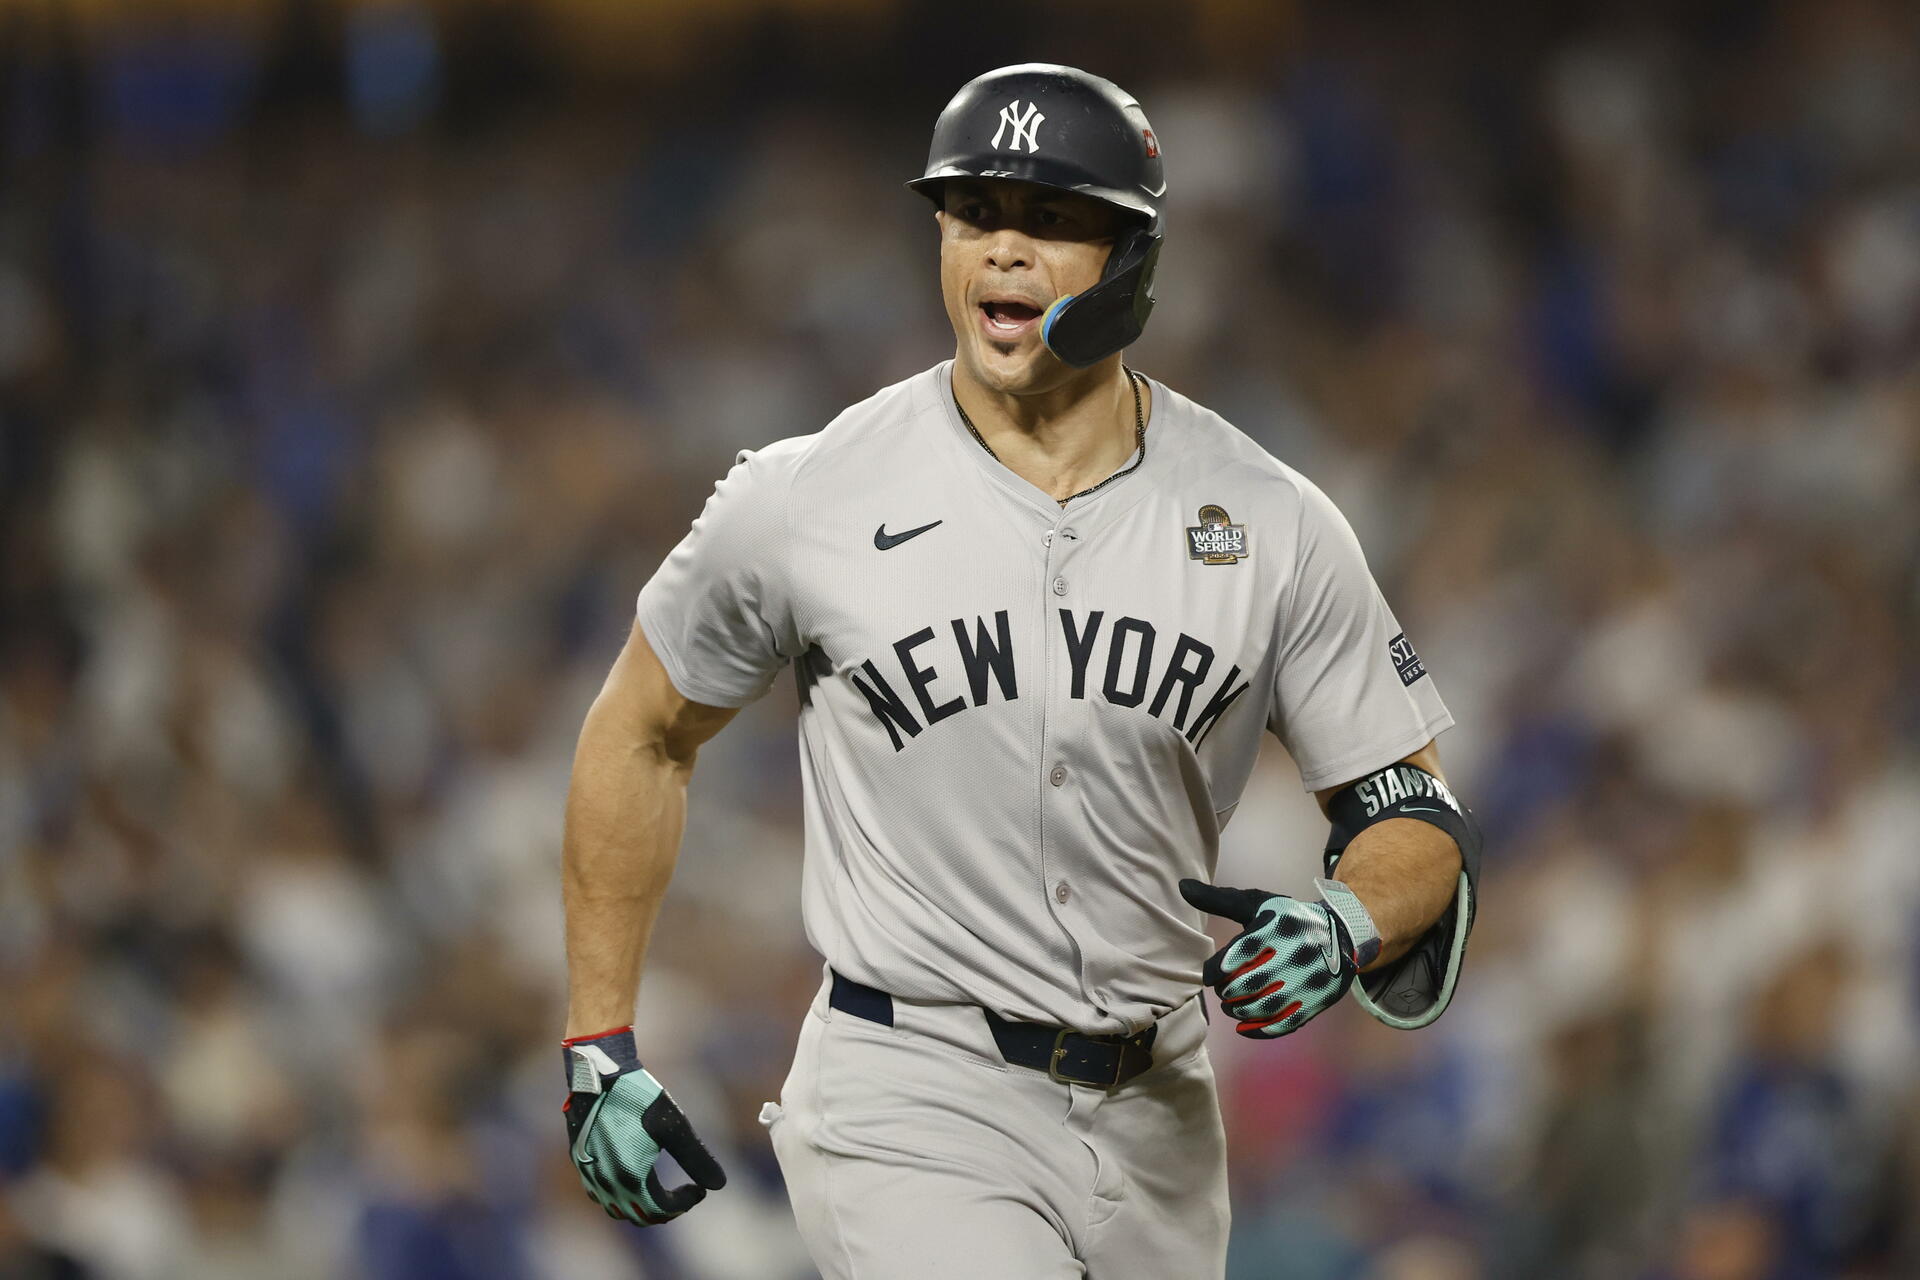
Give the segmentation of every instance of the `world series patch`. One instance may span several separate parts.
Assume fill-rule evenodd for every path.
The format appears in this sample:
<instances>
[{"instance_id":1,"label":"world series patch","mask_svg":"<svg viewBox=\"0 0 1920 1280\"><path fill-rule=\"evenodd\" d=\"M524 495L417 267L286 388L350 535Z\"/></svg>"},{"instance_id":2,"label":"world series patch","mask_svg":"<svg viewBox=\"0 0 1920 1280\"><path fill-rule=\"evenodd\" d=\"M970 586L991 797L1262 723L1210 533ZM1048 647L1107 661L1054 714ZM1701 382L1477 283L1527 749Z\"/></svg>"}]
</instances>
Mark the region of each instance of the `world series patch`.
<instances>
[{"instance_id":1,"label":"world series patch","mask_svg":"<svg viewBox=\"0 0 1920 1280\"><path fill-rule=\"evenodd\" d=\"M1404 686L1410 686L1426 675L1423 663L1403 632L1395 636L1389 643L1389 654Z\"/></svg>"},{"instance_id":2,"label":"world series patch","mask_svg":"<svg viewBox=\"0 0 1920 1280\"><path fill-rule=\"evenodd\" d=\"M1233 564L1249 555L1245 525L1232 523L1225 509L1209 503L1198 510L1199 525L1186 527L1190 559L1209 564Z\"/></svg>"}]
</instances>

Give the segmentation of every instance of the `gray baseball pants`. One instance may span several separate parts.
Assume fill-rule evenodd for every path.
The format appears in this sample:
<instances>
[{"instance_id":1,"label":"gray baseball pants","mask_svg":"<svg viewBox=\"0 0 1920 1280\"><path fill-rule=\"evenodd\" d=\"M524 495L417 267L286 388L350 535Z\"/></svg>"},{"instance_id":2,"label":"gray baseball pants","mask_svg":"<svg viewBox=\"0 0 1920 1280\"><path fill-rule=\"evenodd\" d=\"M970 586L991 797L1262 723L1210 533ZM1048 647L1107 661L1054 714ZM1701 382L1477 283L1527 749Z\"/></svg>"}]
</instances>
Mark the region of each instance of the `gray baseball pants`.
<instances>
[{"instance_id":1,"label":"gray baseball pants","mask_svg":"<svg viewBox=\"0 0 1920 1280\"><path fill-rule=\"evenodd\" d=\"M1161 1020L1153 1067L1117 1091L1065 1084L1003 1060L978 1007L894 1000L894 1026L888 1027L830 1007L824 983L805 1021L780 1101L763 1109L804 1242L827 1280L1217 1280L1224 1272L1229 1219L1223 1126L1197 998Z\"/></svg>"}]
</instances>

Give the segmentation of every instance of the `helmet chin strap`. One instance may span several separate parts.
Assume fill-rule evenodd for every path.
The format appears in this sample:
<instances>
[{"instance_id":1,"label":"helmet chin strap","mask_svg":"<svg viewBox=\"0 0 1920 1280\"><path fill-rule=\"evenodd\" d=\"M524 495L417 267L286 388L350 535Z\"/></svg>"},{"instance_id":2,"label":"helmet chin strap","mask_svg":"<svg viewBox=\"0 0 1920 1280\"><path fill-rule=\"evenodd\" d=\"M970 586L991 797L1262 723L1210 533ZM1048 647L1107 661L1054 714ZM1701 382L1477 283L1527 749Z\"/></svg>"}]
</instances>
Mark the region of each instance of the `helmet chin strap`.
<instances>
[{"instance_id":1,"label":"helmet chin strap","mask_svg":"<svg viewBox=\"0 0 1920 1280\"><path fill-rule=\"evenodd\" d=\"M1088 367L1129 346L1138 339L1155 302L1150 288L1162 237L1142 226L1124 231L1110 253L1100 281L1082 293L1062 295L1047 307L1040 322L1041 341L1063 362L1078 369Z\"/></svg>"}]
</instances>

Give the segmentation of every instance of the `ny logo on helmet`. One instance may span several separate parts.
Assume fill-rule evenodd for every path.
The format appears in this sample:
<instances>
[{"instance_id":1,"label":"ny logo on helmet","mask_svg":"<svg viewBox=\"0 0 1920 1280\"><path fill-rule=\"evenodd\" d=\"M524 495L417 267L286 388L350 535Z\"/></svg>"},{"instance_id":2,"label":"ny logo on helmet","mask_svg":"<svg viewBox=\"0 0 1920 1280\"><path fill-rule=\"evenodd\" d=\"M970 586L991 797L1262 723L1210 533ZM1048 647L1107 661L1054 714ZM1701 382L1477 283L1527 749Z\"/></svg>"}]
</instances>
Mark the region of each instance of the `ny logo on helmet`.
<instances>
[{"instance_id":1,"label":"ny logo on helmet","mask_svg":"<svg viewBox=\"0 0 1920 1280\"><path fill-rule=\"evenodd\" d=\"M1016 152L1020 151L1023 138L1028 152L1037 152L1037 129L1046 117L1040 113L1036 102L1027 102L1023 115L1020 101L1016 99L1001 109L998 125L989 145L995 147L1000 147L1003 133L1011 126L1012 132L1007 149Z\"/></svg>"}]
</instances>

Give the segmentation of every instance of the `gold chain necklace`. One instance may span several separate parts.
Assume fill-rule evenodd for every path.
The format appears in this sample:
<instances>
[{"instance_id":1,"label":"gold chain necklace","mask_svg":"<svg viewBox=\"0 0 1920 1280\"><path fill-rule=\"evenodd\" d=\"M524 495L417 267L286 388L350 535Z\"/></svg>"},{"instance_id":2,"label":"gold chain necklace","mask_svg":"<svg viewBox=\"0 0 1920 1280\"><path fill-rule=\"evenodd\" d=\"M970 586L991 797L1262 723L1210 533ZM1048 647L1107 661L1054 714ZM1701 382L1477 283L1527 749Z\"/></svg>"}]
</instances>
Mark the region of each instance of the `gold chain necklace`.
<instances>
[{"instance_id":1,"label":"gold chain necklace","mask_svg":"<svg viewBox=\"0 0 1920 1280\"><path fill-rule=\"evenodd\" d=\"M1063 506L1075 499L1092 493L1138 468L1144 461L1144 420L1139 380L1141 375L1123 366L1133 392L1136 427L1136 449L1138 456L1133 464L1111 475L1094 485L1056 501ZM994 460L999 461L998 456L978 430L959 401L956 394L953 399L962 421L977 442Z\"/></svg>"}]
</instances>

